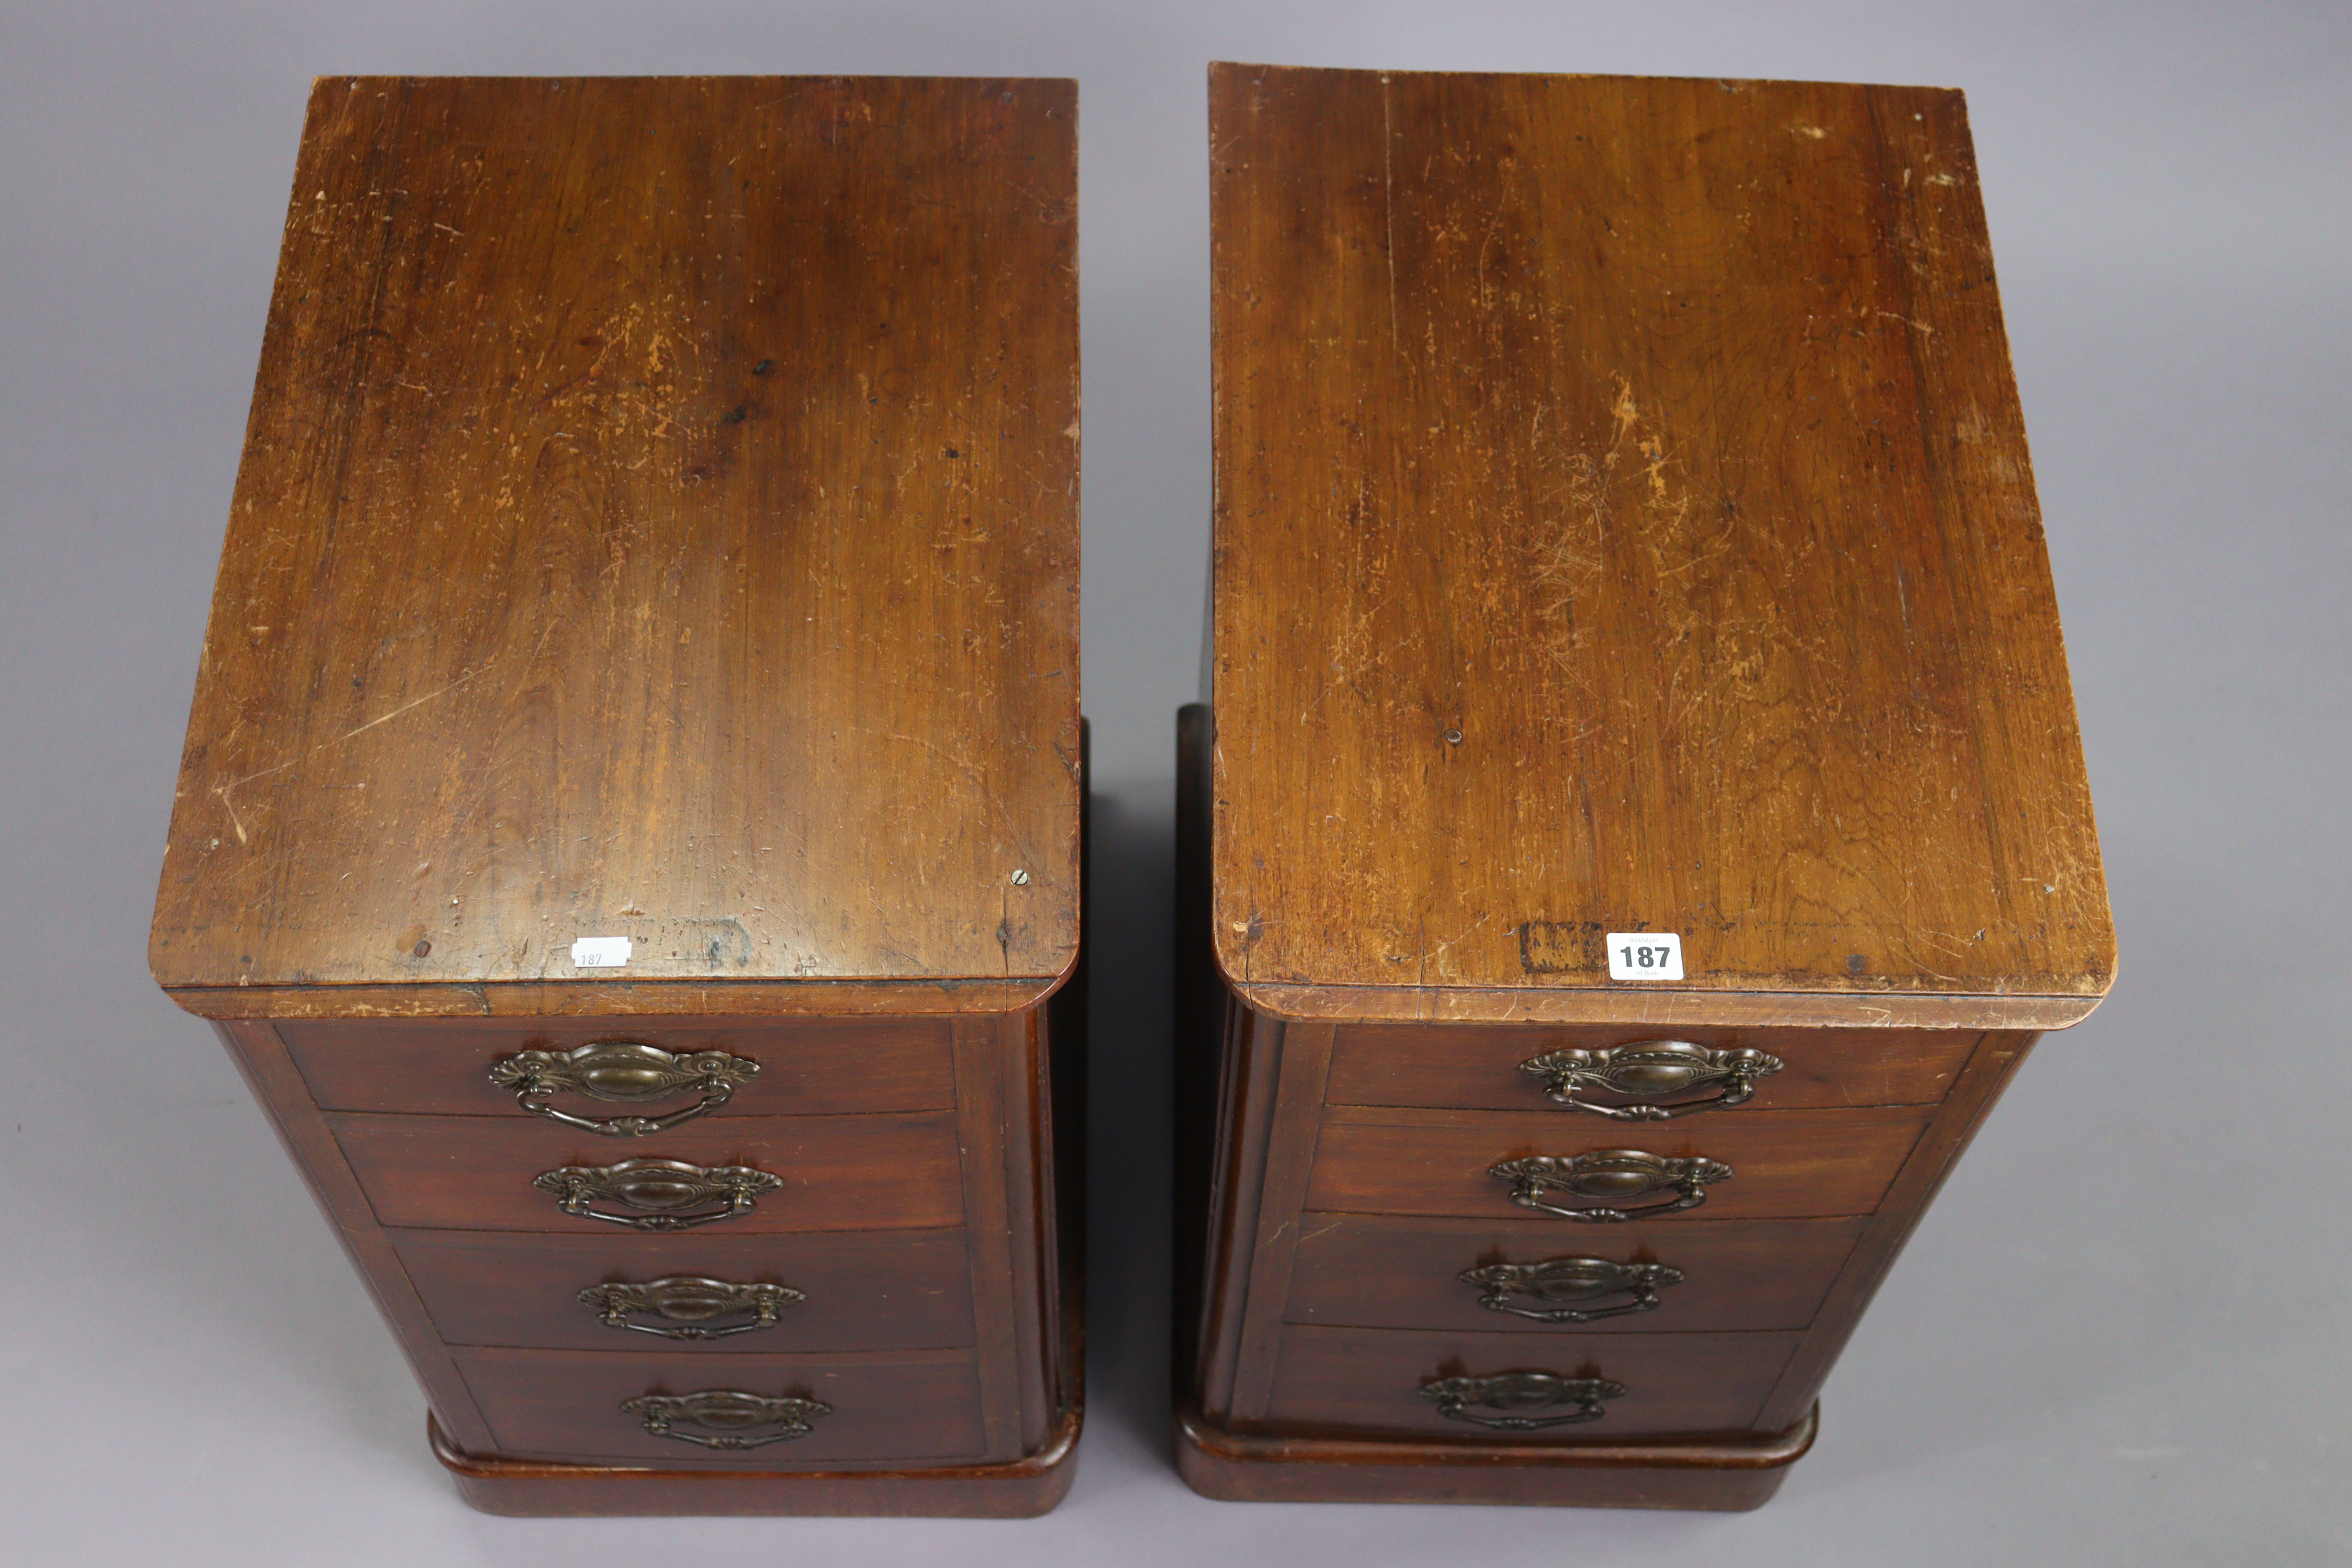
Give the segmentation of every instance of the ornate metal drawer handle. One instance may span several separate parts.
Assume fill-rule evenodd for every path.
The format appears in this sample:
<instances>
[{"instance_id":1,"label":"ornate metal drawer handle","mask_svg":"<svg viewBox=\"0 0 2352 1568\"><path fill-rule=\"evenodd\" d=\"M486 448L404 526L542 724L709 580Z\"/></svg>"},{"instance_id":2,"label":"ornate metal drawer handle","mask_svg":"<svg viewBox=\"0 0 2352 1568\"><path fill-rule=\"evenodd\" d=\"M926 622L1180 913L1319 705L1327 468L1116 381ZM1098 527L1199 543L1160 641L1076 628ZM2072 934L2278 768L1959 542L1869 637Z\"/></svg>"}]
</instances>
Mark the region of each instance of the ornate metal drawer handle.
<instances>
[{"instance_id":1,"label":"ornate metal drawer handle","mask_svg":"<svg viewBox=\"0 0 2352 1568\"><path fill-rule=\"evenodd\" d=\"M781 1310L806 1300L803 1291L766 1282L734 1283L702 1277L675 1276L640 1283L611 1282L580 1291L577 1300L598 1310L599 1320L608 1327L646 1333L675 1341L710 1341L776 1327ZM631 1321L632 1313L644 1313L669 1320L672 1327ZM727 1323L719 1321L751 1314L752 1321Z\"/></svg>"},{"instance_id":2,"label":"ornate metal drawer handle","mask_svg":"<svg viewBox=\"0 0 2352 1568\"><path fill-rule=\"evenodd\" d=\"M514 1089L518 1105L530 1113L605 1136L639 1137L659 1132L724 1106L740 1084L760 1071L757 1062L716 1050L680 1056L653 1046L631 1042L594 1042L566 1052L529 1049L492 1063L488 1075L494 1085ZM603 1101L640 1104L664 1099L697 1087L703 1096L698 1103L660 1117L625 1115L602 1120L579 1116L554 1108L547 1100L559 1091L577 1092Z\"/></svg>"},{"instance_id":3,"label":"ornate metal drawer handle","mask_svg":"<svg viewBox=\"0 0 2352 1568\"><path fill-rule=\"evenodd\" d=\"M602 1167L569 1166L546 1172L534 1178L535 1187L559 1195L559 1206L567 1214L620 1224L640 1231L676 1231L752 1212L758 1195L782 1187L782 1177L745 1166L702 1167L667 1159L634 1158ZM603 1212L589 1205L600 1202L615 1203L641 1212L634 1215Z\"/></svg>"},{"instance_id":4,"label":"ornate metal drawer handle","mask_svg":"<svg viewBox=\"0 0 2352 1568\"><path fill-rule=\"evenodd\" d=\"M1537 1430L1591 1421L1607 1414L1602 1402L1625 1395L1624 1386L1601 1378L1569 1378L1544 1372L1520 1372L1480 1377L1446 1377L1420 1385L1420 1394L1434 1403L1444 1418L1509 1431ZM1468 1407L1475 1405L1505 1411L1570 1407L1566 1413L1545 1416L1474 1414Z\"/></svg>"},{"instance_id":5,"label":"ornate metal drawer handle","mask_svg":"<svg viewBox=\"0 0 2352 1568\"><path fill-rule=\"evenodd\" d=\"M1779 1072L1784 1064L1777 1058L1751 1048L1715 1049L1675 1040L1655 1040L1596 1050L1560 1049L1522 1062L1519 1069L1547 1080L1546 1097L1559 1105L1621 1121L1662 1121L1718 1107L1737 1106L1753 1098L1755 1079ZM1712 1098L1665 1106L1655 1101L1717 1085L1721 1090ZM1592 1090L1636 1101L1623 1106L1598 1104L1581 1097Z\"/></svg>"},{"instance_id":6,"label":"ornate metal drawer handle","mask_svg":"<svg viewBox=\"0 0 2352 1568\"><path fill-rule=\"evenodd\" d=\"M1599 1150L1570 1157L1535 1156L1502 1162L1489 1168L1489 1175L1513 1184L1509 1200L1521 1206L1578 1221L1611 1224L1698 1207L1706 1202L1706 1184L1730 1179L1735 1173L1731 1166L1703 1157L1664 1158L1636 1150ZM1676 1194L1668 1201L1627 1209L1601 1204L1587 1207L1568 1207L1544 1201L1543 1194L1555 1189L1595 1200L1627 1200L1655 1191L1669 1191Z\"/></svg>"},{"instance_id":7,"label":"ornate metal drawer handle","mask_svg":"<svg viewBox=\"0 0 2352 1568\"><path fill-rule=\"evenodd\" d=\"M814 1399L788 1395L766 1396L732 1390L709 1390L683 1395L643 1395L622 1402L620 1410L641 1416L644 1429L651 1435L722 1450L744 1450L803 1437L813 1433L814 1418L833 1414L830 1406ZM772 1432L756 1432L766 1426L780 1428Z\"/></svg>"},{"instance_id":8,"label":"ornate metal drawer handle","mask_svg":"<svg viewBox=\"0 0 2352 1568\"><path fill-rule=\"evenodd\" d=\"M1587 1257L1562 1257L1528 1264L1503 1263L1471 1268L1457 1276L1461 1281L1484 1288L1478 1305L1489 1310L1553 1324L1575 1324L1653 1310L1661 1305L1658 1289L1685 1280L1681 1270L1657 1263L1620 1263ZM1613 1306L1554 1305L1523 1306L1512 1299L1515 1294L1528 1297L1540 1303L1585 1303L1623 1294L1632 1299Z\"/></svg>"}]
</instances>

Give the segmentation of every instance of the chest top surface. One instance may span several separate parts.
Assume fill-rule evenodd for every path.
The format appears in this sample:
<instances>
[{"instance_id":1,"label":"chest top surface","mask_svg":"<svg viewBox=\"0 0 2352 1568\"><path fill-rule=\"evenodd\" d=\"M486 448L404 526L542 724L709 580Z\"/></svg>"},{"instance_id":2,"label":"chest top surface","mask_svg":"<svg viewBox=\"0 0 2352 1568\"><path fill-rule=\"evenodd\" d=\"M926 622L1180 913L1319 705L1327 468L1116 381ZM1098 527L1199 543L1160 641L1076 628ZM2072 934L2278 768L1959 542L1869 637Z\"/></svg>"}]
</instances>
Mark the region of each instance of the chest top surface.
<instances>
[{"instance_id":1,"label":"chest top surface","mask_svg":"<svg viewBox=\"0 0 2352 1568\"><path fill-rule=\"evenodd\" d=\"M310 103L163 872L150 954L156 977L200 1012L257 1007L223 989L293 988L317 1011L401 986L413 1011L497 1011L502 986L593 1011L728 1010L764 983L835 984L841 1009L999 1005L1043 994L1074 962L1078 933L1078 415L1074 85L1066 81L861 79L325 79ZM626 965L587 972L572 963L576 938L629 938Z\"/></svg>"},{"instance_id":2,"label":"chest top surface","mask_svg":"<svg viewBox=\"0 0 2352 1568\"><path fill-rule=\"evenodd\" d=\"M2088 1013L2112 979L2114 940L2056 609L1960 94L1924 89L1702 80L1356 72L1218 66L1211 79L1216 474L1213 629L1215 941L1221 967L1254 1003L1289 1016L1500 1020L1591 1017L2055 1027ZM1612 981L1603 942L1619 931L1677 933L1682 981Z\"/></svg>"}]
</instances>

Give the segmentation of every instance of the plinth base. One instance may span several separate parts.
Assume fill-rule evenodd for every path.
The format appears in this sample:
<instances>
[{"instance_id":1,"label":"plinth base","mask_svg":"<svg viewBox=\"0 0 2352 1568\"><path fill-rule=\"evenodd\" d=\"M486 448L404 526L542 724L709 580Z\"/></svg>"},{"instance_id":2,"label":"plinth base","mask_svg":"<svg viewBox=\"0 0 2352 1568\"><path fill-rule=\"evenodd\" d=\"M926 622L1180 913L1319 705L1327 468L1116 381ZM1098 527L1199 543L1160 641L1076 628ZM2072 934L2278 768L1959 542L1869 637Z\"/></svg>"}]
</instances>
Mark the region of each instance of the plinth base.
<instances>
[{"instance_id":1,"label":"plinth base","mask_svg":"<svg viewBox=\"0 0 2352 1568\"><path fill-rule=\"evenodd\" d=\"M1006 1464L919 1469L837 1472L677 1470L552 1463L469 1456L456 1449L428 1416L428 1433L436 1457L449 1469L467 1502L484 1512L513 1516L858 1516L1028 1518L1047 1513L1061 1501L1073 1483L1082 1408L1073 1405L1050 1442L1035 1454Z\"/></svg>"},{"instance_id":2,"label":"plinth base","mask_svg":"<svg viewBox=\"0 0 2352 1568\"><path fill-rule=\"evenodd\" d=\"M1232 1433L1207 1422L1190 1403L1176 1413L1179 1473L1196 1492L1219 1500L1433 1503L1666 1509L1735 1511L1756 1509L1778 1491L1790 1464L1811 1448L1818 1425L1818 1406L1785 1433L1757 1439L1568 1447L1536 1445L1455 1445L1403 1440L1281 1437Z\"/></svg>"}]
</instances>

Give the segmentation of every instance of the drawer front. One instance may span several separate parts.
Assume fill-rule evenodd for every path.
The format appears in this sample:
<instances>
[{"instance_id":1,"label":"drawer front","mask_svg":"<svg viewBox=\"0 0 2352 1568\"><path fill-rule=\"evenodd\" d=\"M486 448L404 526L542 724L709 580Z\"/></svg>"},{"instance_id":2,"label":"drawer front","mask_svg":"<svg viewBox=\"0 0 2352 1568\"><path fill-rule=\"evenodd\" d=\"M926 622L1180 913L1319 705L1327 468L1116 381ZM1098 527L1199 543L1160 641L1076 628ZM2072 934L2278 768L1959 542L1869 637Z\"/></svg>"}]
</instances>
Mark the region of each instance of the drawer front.
<instances>
[{"instance_id":1,"label":"drawer front","mask_svg":"<svg viewBox=\"0 0 2352 1568\"><path fill-rule=\"evenodd\" d=\"M398 1019L281 1023L276 1026L317 1105L329 1111L425 1113L520 1118L532 1114L518 1105L516 1089L492 1081L491 1067L526 1050L567 1054L598 1043L646 1044L677 1056L716 1051L757 1064L714 1115L846 1114L945 1109L955 1103L949 1025L937 1019L669 1022L642 1020ZM701 1092L690 1083L647 1103L621 1103L572 1089L559 1089L545 1097L551 1108L587 1119L665 1115L693 1106Z\"/></svg>"},{"instance_id":2,"label":"drawer front","mask_svg":"<svg viewBox=\"0 0 2352 1568\"><path fill-rule=\"evenodd\" d=\"M667 1159L706 1168L745 1166L776 1179L778 1185L756 1196L749 1211L695 1228L731 1236L807 1231L950 1228L963 1223L959 1150L952 1111L896 1115L703 1120L649 1139L610 1140L530 1119L338 1115L327 1120L381 1224L390 1226L600 1235L625 1242L632 1235L624 1226L563 1213L557 1194L534 1185L535 1178L567 1167L601 1168L626 1159ZM641 1219L647 1214L606 1199L595 1206Z\"/></svg>"},{"instance_id":3,"label":"drawer front","mask_svg":"<svg viewBox=\"0 0 2352 1568\"><path fill-rule=\"evenodd\" d=\"M974 1344L966 1236L961 1230L812 1235L779 1238L729 1236L720 1225L681 1236L540 1236L452 1231L391 1232L393 1246L445 1342L457 1345L555 1348L642 1353L648 1350L697 1355L958 1348ZM726 1310L702 1316L712 1293L694 1289L644 1291L642 1308L625 1291L583 1303L582 1291L613 1284L646 1286L666 1279L779 1285L800 1296L773 1306L767 1327L743 1291L725 1298ZM682 1328L729 1331L700 1340L665 1337ZM613 1327L603 1321L608 1310L633 1327Z\"/></svg>"},{"instance_id":4,"label":"drawer front","mask_svg":"<svg viewBox=\"0 0 2352 1568\"><path fill-rule=\"evenodd\" d=\"M1731 1434L1748 1430L1802 1336L1790 1332L1526 1336L1292 1327L1283 1332L1266 1418L1271 1426L1339 1433L1518 1442L1610 1442L1631 1437ZM1533 1430L1496 1429L1473 1419L1449 1418L1421 1389L1443 1378L1487 1378L1507 1373L1544 1373L1564 1379L1601 1378L1623 1387L1623 1394L1601 1399L1599 1418ZM1575 1405L1514 1405L1499 1409L1470 1402L1461 1408L1464 1417L1549 1419L1572 1412Z\"/></svg>"},{"instance_id":5,"label":"drawer front","mask_svg":"<svg viewBox=\"0 0 2352 1568\"><path fill-rule=\"evenodd\" d=\"M1549 1230L1448 1220L1418 1220L1307 1214L1301 1223L1286 1310L1287 1321L1306 1325L1553 1334L1569 1328L1579 1333L1800 1330L1807 1328L1867 1222L1845 1219L1728 1224L1691 1222L1636 1239L1619 1226ZM1464 1281L1467 1270L1484 1270L1486 1279Z\"/></svg>"},{"instance_id":6,"label":"drawer front","mask_svg":"<svg viewBox=\"0 0 2352 1568\"><path fill-rule=\"evenodd\" d=\"M1512 1202L1513 1181L1488 1173L1496 1163L1533 1156L1569 1157L1622 1148L1666 1159L1704 1159L1731 1167L1731 1177L1705 1183L1702 1205L1630 1222L1662 1230L1702 1215L1708 1220L1848 1216L1872 1214L1935 1110L1933 1106L1842 1111L1755 1111L1622 1127L1591 1119L1548 1114L1337 1108L1328 1112L1319 1133L1305 1207L1332 1213L1447 1215L1539 1224L1566 1234L1591 1235L1596 1226L1542 1213ZM1656 1190L1625 1201L1625 1209L1659 1205L1673 1193ZM1580 1207L1584 1199L1551 1197Z\"/></svg>"},{"instance_id":7,"label":"drawer front","mask_svg":"<svg viewBox=\"0 0 2352 1568\"><path fill-rule=\"evenodd\" d=\"M467 1350L455 1352L461 1373L504 1457L604 1463L621 1461L670 1468L804 1469L850 1464L982 1458L984 1443L978 1375L971 1352L911 1352L887 1356L642 1356L530 1350ZM805 1415L806 1435L733 1451L707 1447L682 1436L659 1436L645 1427L650 1411L622 1408L630 1400L676 1398L710 1392L816 1400L828 1409ZM788 1429L773 1424L721 1427L717 1433L757 1439ZM683 1413L671 1422L674 1433L713 1435Z\"/></svg>"},{"instance_id":8,"label":"drawer front","mask_svg":"<svg viewBox=\"0 0 2352 1568\"><path fill-rule=\"evenodd\" d=\"M1336 1030L1326 1096L1328 1104L1529 1110L1555 1110L1570 1121L1605 1127L1610 1119L1553 1104L1547 1097L1548 1078L1520 1065L1563 1050L1619 1051L1643 1042L1674 1040L1716 1051L1762 1051L1780 1065L1752 1079L1752 1095L1743 1104L1696 1111L1709 1120L1735 1111L1935 1104L1941 1101L1979 1037L1969 1030L1571 1027L1563 1026L1351 1026ZM1721 1083L1703 1083L1657 1102L1672 1109L1711 1100L1724 1091ZM1580 1087L1578 1098L1610 1108L1641 1101L1638 1098Z\"/></svg>"}]
</instances>

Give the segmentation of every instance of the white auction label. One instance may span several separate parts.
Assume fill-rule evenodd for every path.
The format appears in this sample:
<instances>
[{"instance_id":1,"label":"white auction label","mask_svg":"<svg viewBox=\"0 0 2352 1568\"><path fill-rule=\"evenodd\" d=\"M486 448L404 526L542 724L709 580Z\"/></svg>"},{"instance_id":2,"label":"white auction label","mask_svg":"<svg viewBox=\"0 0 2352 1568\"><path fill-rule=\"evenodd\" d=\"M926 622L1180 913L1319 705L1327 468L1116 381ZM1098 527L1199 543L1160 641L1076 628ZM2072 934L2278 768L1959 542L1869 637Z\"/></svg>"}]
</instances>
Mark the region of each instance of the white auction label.
<instances>
[{"instance_id":1,"label":"white auction label","mask_svg":"<svg viewBox=\"0 0 2352 1568\"><path fill-rule=\"evenodd\" d=\"M1610 932L1606 936L1609 974L1612 980L1681 980L1685 978L1680 936L1675 933L1653 932Z\"/></svg>"},{"instance_id":2,"label":"white auction label","mask_svg":"<svg viewBox=\"0 0 2352 1568\"><path fill-rule=\"evenodd\" d=\"M632 941L626 937L593 937L576 939L572 947L572 958L575 966L582 968L613 967L625 965L632 956Z\"/></svg>"}]
</instances>

